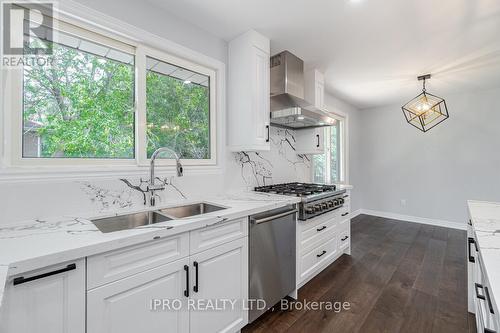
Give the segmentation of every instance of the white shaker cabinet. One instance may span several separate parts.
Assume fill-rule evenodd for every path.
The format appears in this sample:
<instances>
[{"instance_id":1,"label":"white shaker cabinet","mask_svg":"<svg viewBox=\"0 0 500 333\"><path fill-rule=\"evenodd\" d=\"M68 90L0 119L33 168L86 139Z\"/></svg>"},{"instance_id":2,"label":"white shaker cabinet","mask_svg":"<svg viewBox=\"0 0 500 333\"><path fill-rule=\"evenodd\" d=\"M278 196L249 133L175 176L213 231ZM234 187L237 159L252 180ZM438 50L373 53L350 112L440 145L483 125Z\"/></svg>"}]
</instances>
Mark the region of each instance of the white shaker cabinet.
<instances>
[{"instance_id":1,"label":"white shaker cabinet","mask_svg":"<svg viewBox=\"0 0 500 333\"><path fill-rule=\"evenodd\" d=\"M60 264L34 271L21 274L8 279L5 291L0 322L0 332L5 333L85 333L85 263L84 259Z\"/></svg>"},{"instance_id":2,"label":"white shaker cabinet","mask_svg":"<svg viewBox=\"0 0 500 333\"><path fill-rule=\"evenodd\" d=\"M244 310L242 302L248 298L248 238L246 237L216 247L191 256L192 280L192 285L190 297L195 303L206 304L206 300L217 300L218 304L211 304L220 308L215 310L200 308L196 310L190 310L190 333L221 332L236 332L245 326L248 320L248 312ZM232 305L229 301L236 302Z\"/></svg>"},{"instance_id":3,"label":"white shaker cabinet","mask_svg":"<svg viewBox=\"0 0 500 333\"><path fill-rule=\"evenodd\" d=\"M228 146L231 151L261 151L270 150L270 40L256 32L251 30L229 42L228 103L227 114Z\"/></svg>"},{"instance_id":4,"label":"white shaker cabinet","mask_svg":"<svg viewBox=\"0 0 500 333\"><path fill-rule=\"evenodd\" d=\"M311 103L317 108L323 110L325 106L324 103L324 75L316 69L306 71L304 76L305 80L305 89L304 96L307 101Z\"/></svg>"},{"instance_id":5,"label":"white shaker cabinet","mask_svg":"<svg viewBox=\"0 0 500 333\"><path fill-rule=\"evenodd\" d=\"M317 127L319 128L304 129L296 131L295 135L296 139L296 154L322 154L325 152L324 137L325 127Z\"/></svg>"},{"instance_id":6,"label":"white shaker cabinet","mask_svg":"<svg viewBox=\"0 0 500 333\"><path fill-rule=\"evenodd\" d=\"M247 218L242 218L158 240L96 255L87 259L87 271L88 281L92 281L87 292L87 333L186 332L236 332L248 323L248 313L241 303L248 298L248 255ZM212 309L210 302L219 308L224 301L227 307L223 309ZM236 300L233 308L228 302Z\"/></svg>"},{"instance_id":7,"label":"white shaker cabinet","mask_svg":"<svg viewBox=\"0 0 500 333\"><path fill-rule=\"evenodd\" d=\"M187 309L187 299L188 287L187 282L189 266L189 259L185 258L154 268L88 291L87 302L87 333L125 333L148 332L170 332L174 333L189 332L189 313ZM181 301L179 304L172 302L164 308L155 304L153 300ZM178 306L182 306L182 310L174 310Z\"/></svg>"}]
</instances>

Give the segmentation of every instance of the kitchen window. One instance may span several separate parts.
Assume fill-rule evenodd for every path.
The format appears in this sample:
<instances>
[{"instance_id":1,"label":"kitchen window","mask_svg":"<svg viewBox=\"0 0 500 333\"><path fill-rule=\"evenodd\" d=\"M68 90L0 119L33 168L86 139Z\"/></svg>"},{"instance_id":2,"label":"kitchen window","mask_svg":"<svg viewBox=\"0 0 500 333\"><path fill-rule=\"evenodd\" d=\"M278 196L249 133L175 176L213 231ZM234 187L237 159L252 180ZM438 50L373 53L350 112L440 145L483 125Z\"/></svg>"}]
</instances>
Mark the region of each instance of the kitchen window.
<instances>
[{"instance_id":1,"label":"kitchen window","mask_svg":"<svg viewBox=\"0 0 500 333\"><path fill-rule=\"evenodd\" d=\"M9 69L7 76L7 90L12 92L5 102L2 109L13 111L6 116L12 125L6 128L5 135L11 139L12 145L8 146L5 154L13 165L53 165L57 166L74 165L146 165L153 151L160 147L169 147L178 153L184 165L216 165L216 76L214 70L193 62L97 29L91 26L81 26L55 19L52 37L30 37L25 39L25 45L46 45L53 49L51 66L44 62L28 62L17 69ZM158 165L174 165L173 156L162 154Z\"/></svg>"},{"instance_id":2,"label":"kitchen window","mask_svg":"<svg viewBox=\"0 0 500 333\"><path fill-rule=\"evenodd\" d=\"M321 154L313 155L312 162L312 176L313 182L318 183L332 184L335 183L345 183L346 158L345 139L345 118L337 117L335 125L324 128L324 141L325 153Z\"/></svg>"},{"instance_id":3,"label":"kitchen window","mask_svg":"<svg viewBox=\"0 0 500 333\"><path fill-rule=\"evenodd\" d=\"M36 62L23 66L23 87L22 158L105 158L134 159L135 112L134 107L134 55L102 44L62 32L58 32L58 43L48 40L32 40L31 43L45 43L52 48L52 67Z\"/></svg>"},{"instance_id":4,"label":"kitchen window","mask_svg":"<svg viewBox=\"0 0 500 333\"><path fill-rule=\"evenodd\" d=\"M208 159L210 155L210 77L176 65L153 58L147 57L146 91L147 105L147 157L149 158L156 149L162 147L168 147L177 152L181 158L190 159Z\"/></svg>"}]
</instances>

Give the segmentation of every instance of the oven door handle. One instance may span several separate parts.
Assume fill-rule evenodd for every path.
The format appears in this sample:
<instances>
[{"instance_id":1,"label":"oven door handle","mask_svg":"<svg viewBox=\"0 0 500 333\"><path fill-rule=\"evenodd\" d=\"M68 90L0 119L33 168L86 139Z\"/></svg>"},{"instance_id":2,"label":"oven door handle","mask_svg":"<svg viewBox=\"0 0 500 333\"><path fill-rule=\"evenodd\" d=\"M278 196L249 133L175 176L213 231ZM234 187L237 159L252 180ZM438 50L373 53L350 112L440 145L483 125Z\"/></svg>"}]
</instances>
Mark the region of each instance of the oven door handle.
<instances>
[{"instance_id":1,"label":"oven door handle","mask_svg":"<svg viewBox=\"0 0 500 333\"><path fill-rule=\"evenodd\" d=\"M251 218L251 223L254 224L259 224L267 222L283 217L293 214L295 214L299 211L297 209L293 209L293 210L288 211L278 214L260 219L255 219Z\"/></svg>"}]
</instances>

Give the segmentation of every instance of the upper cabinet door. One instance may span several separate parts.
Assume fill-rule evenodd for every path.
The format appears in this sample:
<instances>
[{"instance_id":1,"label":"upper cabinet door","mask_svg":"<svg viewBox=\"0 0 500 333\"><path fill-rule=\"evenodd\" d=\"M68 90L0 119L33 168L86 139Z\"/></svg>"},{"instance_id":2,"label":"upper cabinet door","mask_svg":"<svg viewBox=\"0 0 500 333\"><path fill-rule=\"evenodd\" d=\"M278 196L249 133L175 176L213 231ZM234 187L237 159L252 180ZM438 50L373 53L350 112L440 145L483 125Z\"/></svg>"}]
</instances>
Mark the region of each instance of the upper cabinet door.
<instances>
[{"instance_id":1,"label":"upper cabinet door","mask_svg":"<svg viewBox=\"0 0 500 333\"><path fill-rule=\"evenodd\" d=\"M319 109L324 109L325 105L324 104L324 75L316 69L305 71L305 99Z\"/></svg>"},{"instance_id":2,"label":"upper cabinet door","mask_svg":"<svg viewBox=\"0 0 500 333\"><path fill-rule=\"evenodd\" d=\"M269 141L270 143L270 127L270 60L269 53L254 45L254 63L255 75L254 80L253 109L254 121L256 133L256 143L260 146L264 147L267 150L270 146Z\"/></svg>"},{"instance_id":3,"label":"upper cabinet door","mask_svg":"<svg viewBox=\"0 0 500 333\"><path fill-rule=\"evenodd\" d=\"M85 333L85 261L81 259L70 263L66 263L27 273L17 276L9 279L5 291L0 320L0 333Z\"/></svg>"},{"instance_id":4,"label":"upper cabinet door","mask_svg":"<svg viewBox=\"0 0 500 333\"><path fill-rule=\"evenodd\" d=\"M305 129L296 131L296 154L322 154L325 152L324 139L325 127L317 127L319 128Z\"/></svg>"},{"instance_id":5,"label":"upper cabinet door","mask_svg":"<svg viewBox=\"0 0 500 333\"><path fill-rule=\"evenodd\" d=\"M270 40L254 31L250 31L229 42L228 106L227 110L228 146L231 151L257 151L270 149L270 71Z\"/></svg>"}]
</instances>

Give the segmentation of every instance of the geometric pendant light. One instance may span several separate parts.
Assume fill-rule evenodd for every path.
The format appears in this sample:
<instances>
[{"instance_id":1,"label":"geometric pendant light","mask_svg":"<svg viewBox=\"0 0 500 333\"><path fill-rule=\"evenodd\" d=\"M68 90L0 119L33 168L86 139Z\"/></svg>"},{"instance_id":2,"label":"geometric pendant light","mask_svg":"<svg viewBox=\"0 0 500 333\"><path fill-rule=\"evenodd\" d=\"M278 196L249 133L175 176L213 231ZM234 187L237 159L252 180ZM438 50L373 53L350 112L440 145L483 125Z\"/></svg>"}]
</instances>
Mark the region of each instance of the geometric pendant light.
<instances>
[{"instance_id":1,"label":"geometric pendant light","mask_svg":"<svg viewBox=\"0 0 500 333\"><path fill-rule=\"evenodd\" d=\"M423 82L423 88L422 93L417 96L403 106L402 109L408 123L425 132L432 128L438 124L449 118L449 116L445 100L441 98L426 92L425 83L426 80L431 78L431 74L426 74L428 75L419 76L418 80Z\"/></svg>"}]
</instances>

